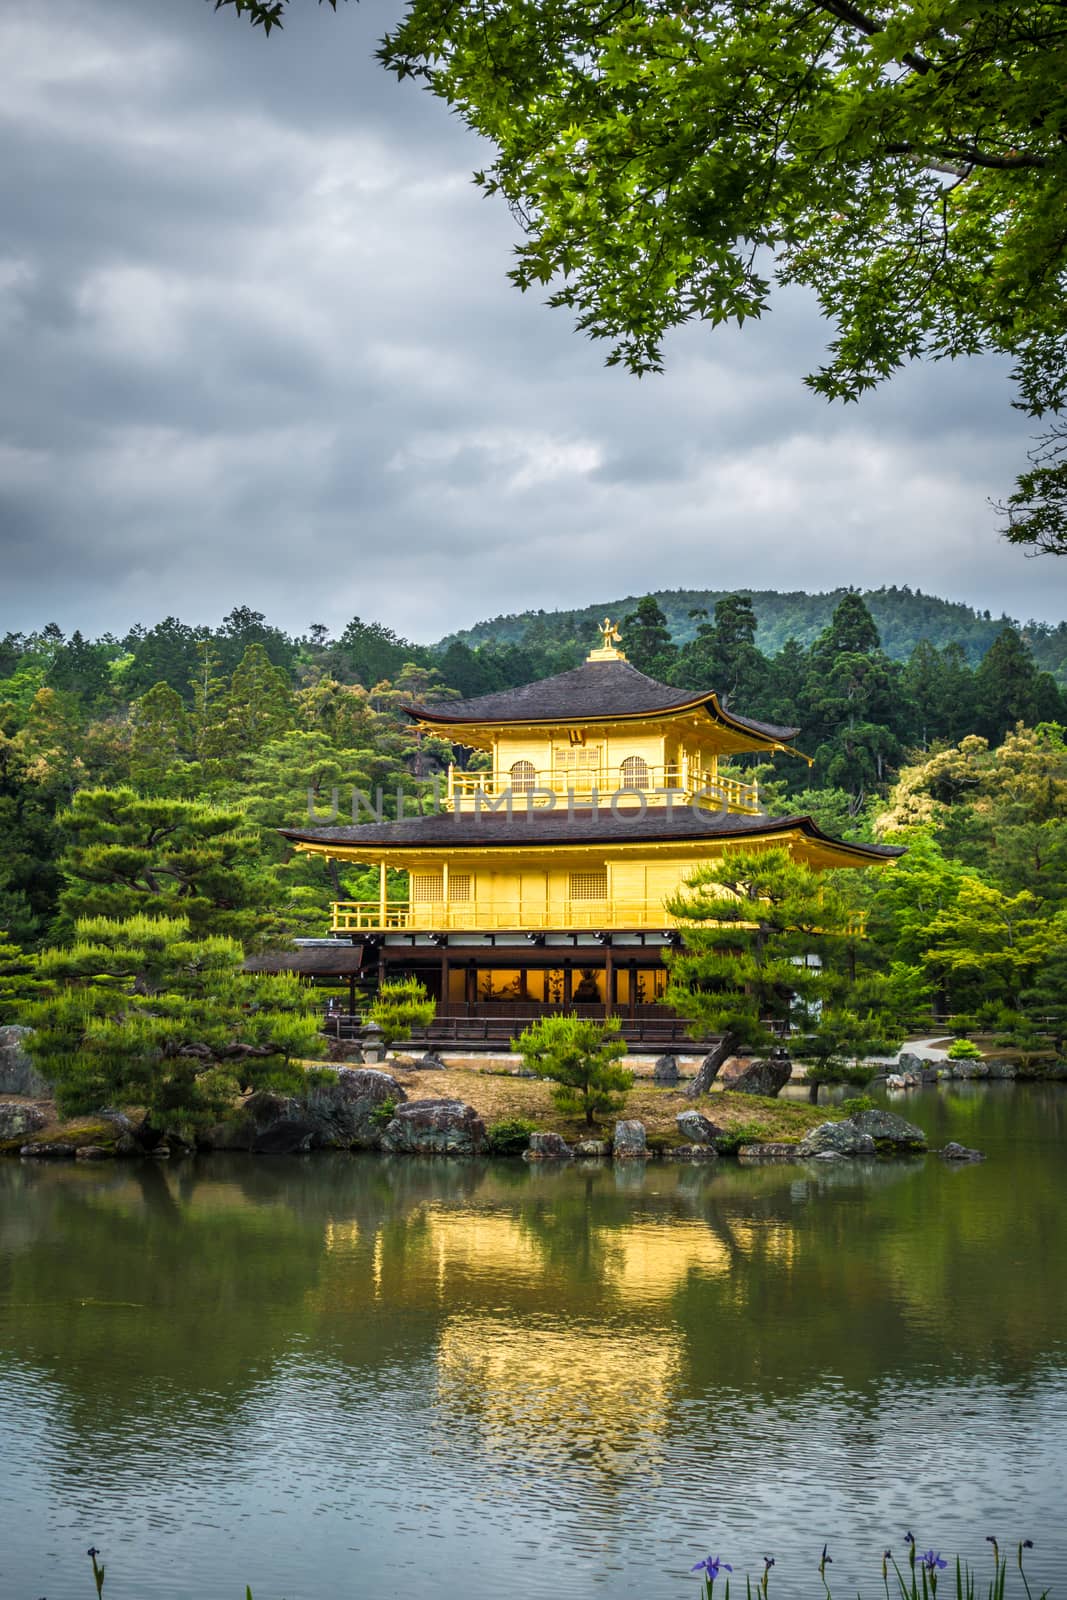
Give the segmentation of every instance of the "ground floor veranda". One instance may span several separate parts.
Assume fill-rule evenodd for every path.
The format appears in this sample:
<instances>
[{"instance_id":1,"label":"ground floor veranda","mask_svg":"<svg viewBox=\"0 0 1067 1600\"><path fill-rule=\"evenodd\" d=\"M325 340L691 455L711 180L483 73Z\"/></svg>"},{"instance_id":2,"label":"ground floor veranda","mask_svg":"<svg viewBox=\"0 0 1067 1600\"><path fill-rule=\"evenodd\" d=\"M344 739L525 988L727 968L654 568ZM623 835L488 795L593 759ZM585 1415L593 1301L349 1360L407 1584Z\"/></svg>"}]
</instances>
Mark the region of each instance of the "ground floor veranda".
<instances>
[{"instance_id":1,"label":"ground floor veranda","mask_svg":"<svg viewBox=\"0 0 1067 1600\"><path fill-rule=\"evenodd\" d=\"M453 1043L475 1047L503 1046L530 1021L542 1015L565 1012L593 1018L617 1015L626 1039L637 1047L693 1046L687 1022L664 1005L668 977L663 952L681 941L677 931L666 929L581 933L563 930L540 933L392 934L356 935L349 940L315 941L316 982L327 982L328 947L336 951L337 980L349 993L332 998L327 1019L328 1031L343 1037L358 1030L363 1008L383 982L416 978L436 1004L435 1022L420 1037L431 1043Z\"/></svg>"}]
</instances>

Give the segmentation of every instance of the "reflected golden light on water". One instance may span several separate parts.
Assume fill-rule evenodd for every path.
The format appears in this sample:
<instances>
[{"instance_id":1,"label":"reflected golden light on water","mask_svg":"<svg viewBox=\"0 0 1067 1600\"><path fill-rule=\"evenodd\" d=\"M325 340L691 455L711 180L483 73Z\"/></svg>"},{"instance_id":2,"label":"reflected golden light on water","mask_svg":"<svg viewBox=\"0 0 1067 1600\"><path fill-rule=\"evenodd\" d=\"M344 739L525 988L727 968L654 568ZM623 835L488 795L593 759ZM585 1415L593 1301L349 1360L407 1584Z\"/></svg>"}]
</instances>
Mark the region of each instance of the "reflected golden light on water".
<instances>
[{"instance_id":1,"label":"reflected golden light on water","mask_svg":"<svg viewBox=\"0 0 1067 1600\"><path fill-rule=\"evenodd\" d=\"M668 1427L669 1402L679 1383L684 1355L679 1334L666 1328L628 1330L578 1322L547 1321L518 1323L504 1316L454 1316L440 1334L437 1352L437 1407L478 1430L480 1447L513 1457L565 1456L616 1474L637 1465L646 1472L659 1453L659 1442Z\"/></svg>"}]
</instances>

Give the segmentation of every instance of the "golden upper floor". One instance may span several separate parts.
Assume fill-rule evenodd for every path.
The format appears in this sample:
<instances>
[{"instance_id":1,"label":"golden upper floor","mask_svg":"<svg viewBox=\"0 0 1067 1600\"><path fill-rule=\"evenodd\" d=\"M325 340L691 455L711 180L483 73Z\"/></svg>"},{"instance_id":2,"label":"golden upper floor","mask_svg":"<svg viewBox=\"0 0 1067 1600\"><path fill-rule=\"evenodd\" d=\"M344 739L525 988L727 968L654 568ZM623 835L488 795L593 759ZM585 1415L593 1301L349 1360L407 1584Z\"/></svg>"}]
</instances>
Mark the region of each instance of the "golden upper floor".
<instances>
[{"instance_id":1,"label":"golden upper floor","mask_svg":"<svg viewBox=\"0 0 1067 1600\"><path fill-rule=\"evenodd\" d=\"M594 806L625 790L642 797L645 804L659 805L703 799L709 806L754 815L759 809L755 787L719 774L731 757L742 752L786 750L797 729L760 722L728 711L713 692L685 690L662 684L635 669L614 646L619 634L605 621L603 643L579 668L518 688L439 705L409 706L404 709L428 732L491 757L488 770L449 769L445 802L448 809L471 810L484 800L520 795L526 806L548 805L569 795Z\"/></svg>"}]
</instances>

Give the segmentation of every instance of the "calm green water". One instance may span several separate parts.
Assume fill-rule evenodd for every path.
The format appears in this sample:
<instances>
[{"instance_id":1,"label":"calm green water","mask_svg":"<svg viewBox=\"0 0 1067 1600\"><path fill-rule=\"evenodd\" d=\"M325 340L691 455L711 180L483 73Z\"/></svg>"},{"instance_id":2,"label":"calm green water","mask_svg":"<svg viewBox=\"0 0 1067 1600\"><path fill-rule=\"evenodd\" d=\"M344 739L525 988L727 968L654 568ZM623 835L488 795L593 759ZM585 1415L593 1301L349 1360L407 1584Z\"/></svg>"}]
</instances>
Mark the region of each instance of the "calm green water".
<instances>
[{"instance_id":1,"label":"calm green water","mask_svg":"<svg viewBox=\"0 0 1067 1600\"><path fill-rule=\"evenodd\" d=\"M509 1163L467 1165L324 1156L85 1167L0 1163L0 1596L21 1600L90 1595L84 1549L95 1542L108 1558L107 1600L256 1595L256 1600L403 1596L407 1600L696 1595L689 1565L708 1550L753 1571L774 1552L781 1596L821 1592L813 1565L829 1539L837 1594L880 1590L880 1551L912 1527L921 1541L986 1559L985 1533L1035 1538L1034 1572L1067 1596L1067 1307L1064 1088L961 1087L909 1096L905 1107L937 1143L954 1136L988 1150L986 1165L954 1171L933 1158L890 1166L544 1171Z\"/></svg>"}]
</instances>

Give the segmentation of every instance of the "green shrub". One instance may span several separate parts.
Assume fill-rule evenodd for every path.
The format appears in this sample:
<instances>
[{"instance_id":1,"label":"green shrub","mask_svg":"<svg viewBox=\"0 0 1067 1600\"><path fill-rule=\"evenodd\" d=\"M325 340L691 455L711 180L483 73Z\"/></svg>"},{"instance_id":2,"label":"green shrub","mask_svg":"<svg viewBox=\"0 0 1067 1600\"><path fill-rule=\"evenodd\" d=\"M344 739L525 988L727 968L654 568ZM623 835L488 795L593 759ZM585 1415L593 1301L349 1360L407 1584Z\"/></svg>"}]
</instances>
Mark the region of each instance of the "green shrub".
<instances>
[{"instance_id":1,"label":"green shrub","mask_svg":"<svg viewBox=\"0 0 1067 1600\"><path fill-rule=\"evenodd\" d=\"M715 1145L720 1154L735 1154L741 1146L766 1140L768 1136L768 1131L765 1126L758 1123L743 1123L737 1124L715 1139Z\"/></svg>"},{"instance_id":2,"label":"green shrub","mask_svg":"<svg viewBox=\"0 0 1067 1600\"><path fill-rule=\"evenodd\" d=\"M485 1148L487 1154L495 1156L513 1156L521 1154L528 1146L530 1135L536 1131L536 1124L523 1118L513 1117L498 1121L490 1125L487 1130Z\"/></svg>"},{"instance_id":3,"label":"green shrub","mask_svg":"<svg viewBox=\"0 0 1067 1600\"><path fill-rule=\"evenodd\" d=\"M862 1095L843 1099L839 1108L849 1117L875 1108L875 1102L870 1096Z\"/></svg>"},{"instance_id":4,"label":"green shrub","mask_svg":"<svg viewBox=\"0 0 1067 1600\"><path fill-rule=\"evenodd\" d=\"M382 1129L390 1122L396 1113L397 1105L396 1098L388 1097L372 1110L370 1114L370 1120L376 1128Z\"/></svg>"},{"instance_id":5,"label":"green shrub","mask_svg":"<svg viewBox=\"0 0 1067 1600\"><path fill-rule=\"evenodd\" d=\"M975 1060L982 1059L982 1052L973 1042L964 1038L956 1038L948 1048L947 1055L949 1060Z\"/></svg>"},{"instance_id":6,"label":"green shrub","mask_svg":"<svg viewBox=\"0 0 1067 1600\"><path fill-rule=\"evenodd\" d=\"M410 1039L413 1027L427 1027L433 1022L436 1012L436 1002L428 997L425 987L416 979L411 978L382 984L368 1014L381 1028L387 1046Z\"/></svg>"}]
</instances>

